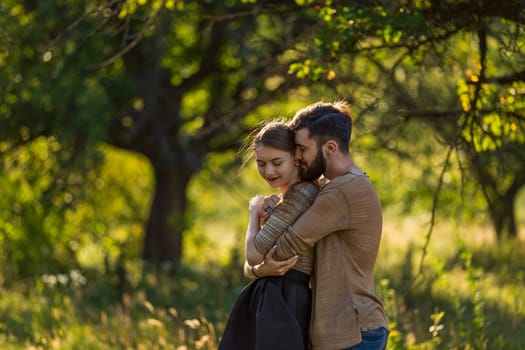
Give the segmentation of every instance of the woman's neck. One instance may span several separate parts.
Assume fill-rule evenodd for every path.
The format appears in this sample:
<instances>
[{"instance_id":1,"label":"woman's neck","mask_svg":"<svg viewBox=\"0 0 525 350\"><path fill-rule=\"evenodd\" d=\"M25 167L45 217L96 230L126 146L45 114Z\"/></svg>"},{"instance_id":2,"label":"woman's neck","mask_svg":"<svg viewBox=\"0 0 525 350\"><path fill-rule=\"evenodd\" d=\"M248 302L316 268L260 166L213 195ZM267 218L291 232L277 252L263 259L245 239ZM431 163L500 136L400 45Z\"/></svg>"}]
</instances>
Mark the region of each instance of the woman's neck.
<instances>
[{"instance_id":1,"label":"woman's neck","mask_svg":"<svg viewBox=\"0 0 525 350\"><path fill-rule=\"evenodd\" d=\"M293 180L292 180L285 185L284 185L280 187L281 195L284 196L290 187L294 184L300 180L300 179L301 178L297 177Z\"/></svg>"}]
</instances>

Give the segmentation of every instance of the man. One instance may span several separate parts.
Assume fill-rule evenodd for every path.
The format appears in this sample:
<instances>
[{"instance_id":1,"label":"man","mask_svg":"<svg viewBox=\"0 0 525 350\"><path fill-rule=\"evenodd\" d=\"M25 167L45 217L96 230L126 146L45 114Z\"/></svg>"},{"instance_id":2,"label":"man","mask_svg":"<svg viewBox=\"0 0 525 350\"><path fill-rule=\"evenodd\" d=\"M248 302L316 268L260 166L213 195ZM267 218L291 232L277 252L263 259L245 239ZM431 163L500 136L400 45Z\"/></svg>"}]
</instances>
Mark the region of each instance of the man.
<instances>
[{"instance_id":1,"label":"man","mask_svg":"<svg viewBox=\"0 0 525 350\"><path fill-rule=\"evenodd\" d=\"M382 303L375 294L373 271L380 243L382 227L382 212L378 196L368 177L352 160L349 151L352 122L347 103L342 102L330 103L319 102L298 111L289 124L295 132L296 158L303 169L303 178L313 180L323 175L328 181L321 189L312 206L278 239L275 251L271 251L263 264L255 266L252 271L258 276L282 274L284 266L289 267L290 258L315 245L314 273L312 277L313 303L310 330L311 345L313 350L385 349L388 337L388 323ZM263 209L270 210L275 204L274 198L268 198ZM277 260L288 259L286 264L274 261L273 256Z\"/></svg>"}]
</instances>

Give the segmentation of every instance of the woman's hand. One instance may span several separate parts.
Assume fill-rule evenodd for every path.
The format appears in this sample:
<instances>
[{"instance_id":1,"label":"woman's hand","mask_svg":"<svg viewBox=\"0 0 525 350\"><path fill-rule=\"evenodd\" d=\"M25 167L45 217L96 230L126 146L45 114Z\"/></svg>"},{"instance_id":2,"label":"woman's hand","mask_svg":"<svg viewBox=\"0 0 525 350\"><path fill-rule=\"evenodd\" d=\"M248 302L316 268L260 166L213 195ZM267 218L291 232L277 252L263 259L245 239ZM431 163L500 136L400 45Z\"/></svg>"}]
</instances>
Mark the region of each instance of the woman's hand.
<instances>
[{"instance_id":1,"label":"woman's hand","mask_svg":"<svg viewBox=\"0 0 525 350\"><path fill-rule=\"evenodd\" d=\"M269 196L256 195L256 196L252 198L249 204L249 210L252 215L257 214L261 220L266 221L269 216L271 215L272 211L277 205L281 200L280 196L274 194Z\"/></svg>"},{"instance_id":2,"label":"woman's hand","mask_svg":"<svg viewBox=\"0 0 525 350\"><path fill-rule=\"evenodd\" d=\"M250 212L259 212L264 204L265 196L257 194L258 195L253 196L249 202L249 206L248 207Z\"/></svg>"},{"instance_id":3,"label":"woman's hand","mask_svg":"<svg viewBox=\"0 0 525 350\"><path fill-rule=\"evenodd\" d=\"M250 265L255 266L264 262L265 256L258 252L255 246L255 238L262 227L271 214L274 206L280 201L280 197L276 195L265 197L260 195L256 195L249 201L249 217L247 230L246 234L245 245L246 258L249 264ZM287 264L282 268L280 264L271 266L270 272L279 275L278 267L282 269L287 267ZM275 259L269 263L276 262ZM286 269L283 273L287 271Z\"/></svg>"},{"instance_id":4,"label":"woman's hand","mask_svg":"<svg viewBox=\"0 0 525 350\"><path fill-rule=\"evenodd\" d=\"M250 215L259 219L262 225L266 221L271 214L273 209L278 204L281 199L280 196L274 194L269 196L263 196L258 194L252 198L249 203L249 207Z\"/></svg>"}]
</instances>

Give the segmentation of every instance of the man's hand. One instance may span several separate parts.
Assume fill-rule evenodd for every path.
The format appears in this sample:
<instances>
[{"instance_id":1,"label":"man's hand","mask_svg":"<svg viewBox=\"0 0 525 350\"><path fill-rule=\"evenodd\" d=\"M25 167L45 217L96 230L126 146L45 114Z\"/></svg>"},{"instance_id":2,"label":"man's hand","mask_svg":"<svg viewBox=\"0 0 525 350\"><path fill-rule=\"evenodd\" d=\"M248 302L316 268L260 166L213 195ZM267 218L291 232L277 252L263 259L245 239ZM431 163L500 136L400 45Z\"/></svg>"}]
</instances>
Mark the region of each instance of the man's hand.
<instances>
[{"instance_id":1,"label":"man's hand","mask_svg":"<svg viewBox=\"0 0 525 350\"><path fill-rule=\"evenodd\" d=\"M274 260L273 256L276 250L275 245L267 254L264 259L263 263L260 264L253 267L253 271L257 277L276 276L282 276L296 264L298 258L299 257L295 256L287 260L282 261Z\"/></svg>"}]
</instances>

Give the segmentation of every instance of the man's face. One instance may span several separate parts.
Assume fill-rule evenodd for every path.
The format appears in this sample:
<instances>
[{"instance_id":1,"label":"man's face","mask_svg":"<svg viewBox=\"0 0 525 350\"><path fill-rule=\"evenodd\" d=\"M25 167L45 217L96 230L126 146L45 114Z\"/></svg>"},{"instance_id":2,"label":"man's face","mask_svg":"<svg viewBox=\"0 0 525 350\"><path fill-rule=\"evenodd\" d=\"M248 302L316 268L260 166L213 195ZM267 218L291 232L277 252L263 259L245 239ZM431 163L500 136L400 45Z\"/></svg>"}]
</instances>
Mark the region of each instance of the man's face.
<instances>
[{"instance_id":1,"label":"man's face","mask_svg":"<svg viewBox=\"0 0 525 350\"><path fill-rule=\"evenodd\" d=\"M302 171L301 178L305 180L314 180L319 178L324 172L326 168L326 161L323 156L321 148L318 148L316 140L309 137L309 132L307 128L303 128L295 131L296 154L295 158L300 164Z\"/></svg>"}]
</instances>

